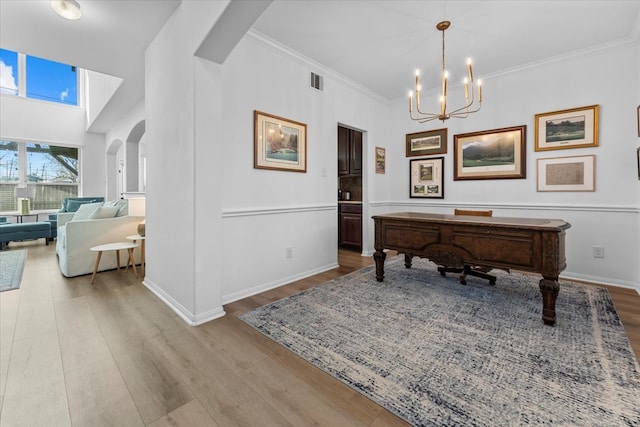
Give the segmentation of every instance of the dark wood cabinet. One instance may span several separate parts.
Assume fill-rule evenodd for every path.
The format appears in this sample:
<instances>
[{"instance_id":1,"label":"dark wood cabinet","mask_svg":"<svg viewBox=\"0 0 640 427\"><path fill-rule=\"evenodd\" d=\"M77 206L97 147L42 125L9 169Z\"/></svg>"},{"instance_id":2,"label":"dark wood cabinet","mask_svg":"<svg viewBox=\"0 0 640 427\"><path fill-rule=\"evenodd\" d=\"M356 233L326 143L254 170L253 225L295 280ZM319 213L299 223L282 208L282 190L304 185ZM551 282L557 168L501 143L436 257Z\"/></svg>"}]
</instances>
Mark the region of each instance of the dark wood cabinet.
<instances>
[{"instance_id":1,"label":"dark wood cabinet","mask_svg":"<svg viewBox=\"0 0 640 427\"><path fill-rule=\"evenodd\" d=\"M339 228L338 232L339 246L352 248L361 249L362 245L362 204L339 204Z\"/></svg>"},{"instance_id":2,"label":"dark wood cabinet","mask_svg":"<svg viewBox=\"0 0 640 427\"><path fill-rule=\"evenodd\" d=\"M338 175L341 176L353 175L358 176L362 174L362 133L357 131L339 126L338 129Z\"/></svg>"}]
</instances>

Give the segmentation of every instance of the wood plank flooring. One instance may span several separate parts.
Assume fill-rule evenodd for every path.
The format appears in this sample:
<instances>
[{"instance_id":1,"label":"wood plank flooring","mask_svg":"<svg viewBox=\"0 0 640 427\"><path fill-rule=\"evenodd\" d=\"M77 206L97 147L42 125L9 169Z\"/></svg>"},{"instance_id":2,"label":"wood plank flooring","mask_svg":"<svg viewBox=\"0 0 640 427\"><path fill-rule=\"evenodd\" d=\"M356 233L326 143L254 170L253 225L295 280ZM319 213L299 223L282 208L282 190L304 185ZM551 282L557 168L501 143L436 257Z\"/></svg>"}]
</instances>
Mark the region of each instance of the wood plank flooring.
<instances>
[{"instance_id":1,"label":"wood plank flooring","mask_svg":"<svg viewBox=\"0 0 640 427\"><path fill-rule=\"evenodd\" d=\"M0 293L0 426L192 426L407 426L402 420L257 332L236 318L241 313L348 273L373 262L371 258L340 250L339 268L224 306L227 316L197 327L190 327L140 284L131 272L100 272L93 287L90 275L67 279L59 273L53 245L45 246L40 242L11 243L8 250L29 249L21 289ZM640 296L633 290L611 288L610 292L638 359L640 354Z\"/></svg>"}]
</instances>

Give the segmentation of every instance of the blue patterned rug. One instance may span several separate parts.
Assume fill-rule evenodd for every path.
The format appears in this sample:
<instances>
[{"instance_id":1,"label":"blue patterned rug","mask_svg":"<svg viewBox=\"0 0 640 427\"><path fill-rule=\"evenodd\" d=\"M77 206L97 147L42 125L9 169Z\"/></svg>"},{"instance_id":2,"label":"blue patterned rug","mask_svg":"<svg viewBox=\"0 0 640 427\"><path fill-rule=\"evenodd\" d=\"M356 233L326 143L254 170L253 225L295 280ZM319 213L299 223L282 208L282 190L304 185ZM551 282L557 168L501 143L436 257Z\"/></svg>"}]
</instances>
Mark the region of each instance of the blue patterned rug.
<instances>
[{"instance_id":1,"label":"blue patterned rug","mask_svg":"<svg viewBox=\"0 0 640 427\"><path fill-rule=\"evenodd\" d=\"M18 250L4 251L0 252L0 292L19 288L21 282L27 250L22 249Z\"/></svg>"},{"instance_id":2,"label":"blue patterned rug","mask_svg":"<svg viewBox=\"0 0 640 427\"><path fill-rule=\"evenodd\" d=\"M541 319L542 302L537 277L497 271L497 286L489 286L485 280L469 277L467 286L460 285L456 276L441 277L431 262L415 258L412 269L405 269L401 256L386 261L384 283L375 282L375 268L371 266L242 315L241 319L262 333L409 422L417 426L503 426L526 425L619 426L640 425L640 369L607 290L600 287L562 283L556 305L557 323L555 327L545 326Z\"/></svg>"}]
</instances>

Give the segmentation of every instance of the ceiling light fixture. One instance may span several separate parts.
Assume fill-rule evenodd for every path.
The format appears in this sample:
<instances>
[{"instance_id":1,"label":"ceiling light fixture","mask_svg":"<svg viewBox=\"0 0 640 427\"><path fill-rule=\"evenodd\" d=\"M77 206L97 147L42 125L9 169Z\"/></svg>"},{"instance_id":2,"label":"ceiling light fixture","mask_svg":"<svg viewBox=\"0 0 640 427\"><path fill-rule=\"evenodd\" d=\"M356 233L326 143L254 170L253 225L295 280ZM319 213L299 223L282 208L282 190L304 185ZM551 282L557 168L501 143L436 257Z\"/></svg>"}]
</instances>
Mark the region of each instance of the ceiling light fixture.
<instances>
[{"instance_id":1,"label":"ceiling light fixture","mask_svg":"<svg viewBox=\"0 0 640 427\"><path fill-rule=\"evenodd\" d=\"M66 19L71 20L76 20L82 17L82 13L80 9L80 5L74 0L52 0L50 3L52 9L60 16Z\"/></svg>"},{"instance_id":2,"label":"ceiling light fixture","mask_svg":"<svg viewBox=\"0 0 640 427\"><path fill-rule=\"evenodd\" d=\"M441 81L442 92L440 98L440 111L436 113L425 112L421 111L421 99L420 70L416 70L415 81L415 93L416 113L415 117L413 111L414 95L413 91L409 91L409 111L411 119L422 123L437 119L443 121L453 118L466 118L469 114L474 113L480 110L482 101L482 83L479 79L474 87L474 83L471 59L467 60L468 77L464 78L465 105L447 113L447 108L448 72L445 68L445 32L450 26L450 21L441 21L435 27L442 32L442 58ZM474 94L477 90L478 103L475 102Z\"/></svg>"}]
</instances>

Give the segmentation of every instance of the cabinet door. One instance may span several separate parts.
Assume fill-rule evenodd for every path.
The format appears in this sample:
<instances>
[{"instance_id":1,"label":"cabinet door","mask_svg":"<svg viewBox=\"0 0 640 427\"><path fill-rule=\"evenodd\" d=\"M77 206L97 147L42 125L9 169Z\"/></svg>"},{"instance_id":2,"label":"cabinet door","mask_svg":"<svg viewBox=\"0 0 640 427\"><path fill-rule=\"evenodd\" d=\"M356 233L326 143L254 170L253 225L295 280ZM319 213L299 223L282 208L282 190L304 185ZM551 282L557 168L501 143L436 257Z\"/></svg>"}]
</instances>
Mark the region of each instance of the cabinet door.
<instances>
[{"instance_id":1,"label":"cabinet door","mask_svg":"<svg viewBox=\"0 0 640 427\"><path fill-rule=\"evenodd\" d=\"M351 130L350 133L350 152L349 173L352 175L362 175L362 133L357 131Z\"/></svg>"},{"instance_id":2,"label":"cabinet door","mask_svg":"<svg viewBox=\"0 0 640 427\"><path fill-rule=\"evenodd\" d=\"M350 130L342 127L338 127L338 175L340 176L349 175L349 168L350 146L349 141L350 139L349 134Z\"/></svg>"},{"instance_id":3,"label":"cabinet door","mask_svg":"<svg viewBox=\"0 0 640 427\"><path fill-rule=\"evenodd\" d=\"M352 246L360 248L362 244L362 215L360 214L344 213L340 215L340 246Z\"/></svg>"}]
</instances>

